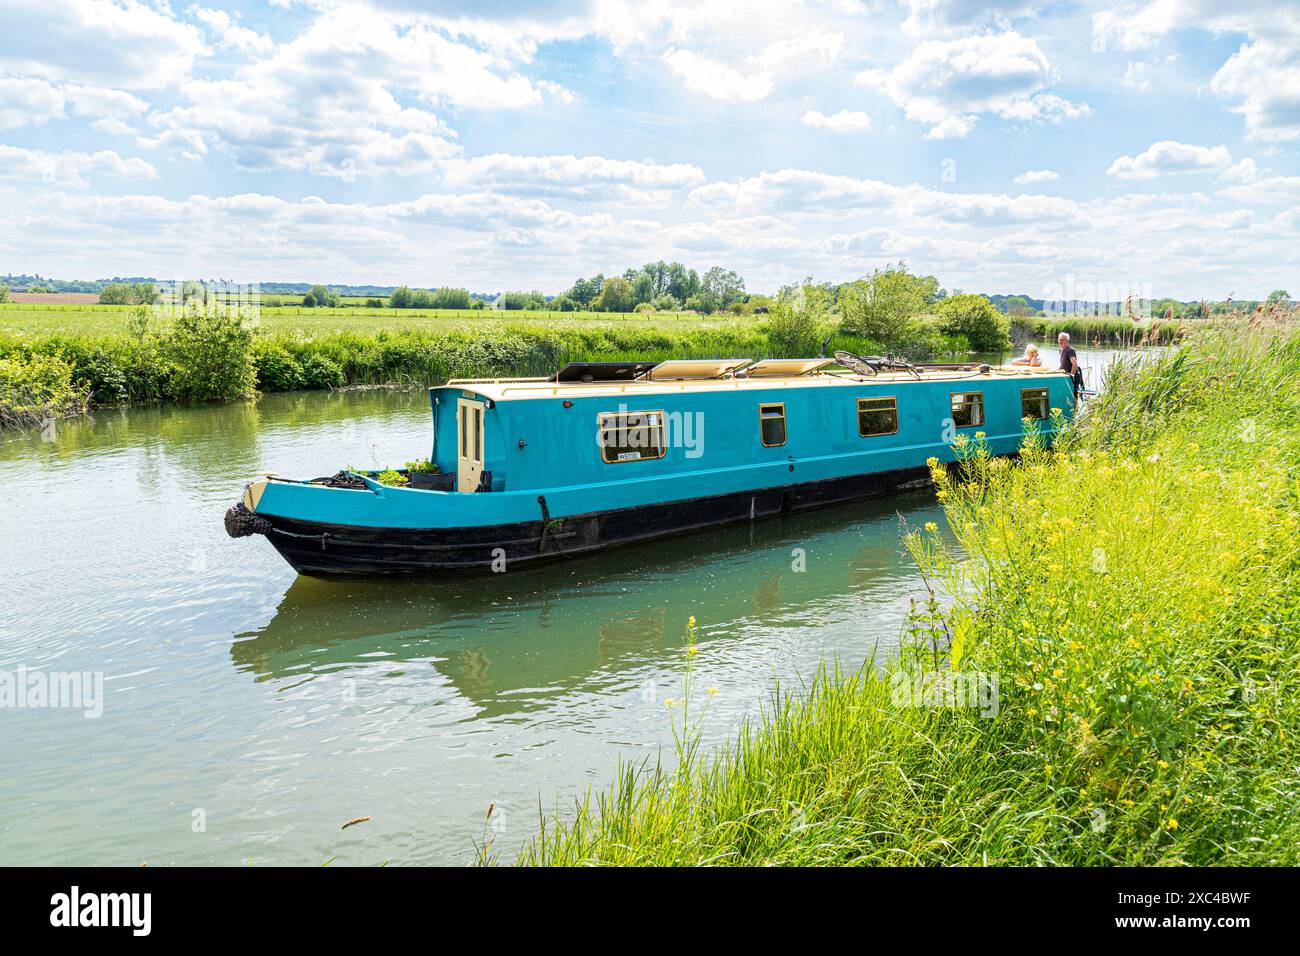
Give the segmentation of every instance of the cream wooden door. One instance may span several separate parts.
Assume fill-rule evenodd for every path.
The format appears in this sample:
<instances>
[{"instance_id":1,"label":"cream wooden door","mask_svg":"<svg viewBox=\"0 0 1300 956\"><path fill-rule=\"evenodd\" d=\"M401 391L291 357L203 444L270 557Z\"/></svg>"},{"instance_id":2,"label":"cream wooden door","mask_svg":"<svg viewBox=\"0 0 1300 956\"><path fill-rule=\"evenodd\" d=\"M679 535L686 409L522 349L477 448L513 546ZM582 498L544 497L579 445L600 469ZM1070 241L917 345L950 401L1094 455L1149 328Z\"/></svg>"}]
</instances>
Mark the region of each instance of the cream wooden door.
<instances>
[{"instance_id":1,"label":"cream wooden door","mask_svg":"<svg viewBox=\"0 0 1300 956\"><path fill-rule=\"evenodd\" d=\"M462 399L458 399L458 446L457 469L457 490L461 492L473 492L477 489L483 469L484 449L483 422L483 405L479 402Z\"/></svg>"}]
</instances>

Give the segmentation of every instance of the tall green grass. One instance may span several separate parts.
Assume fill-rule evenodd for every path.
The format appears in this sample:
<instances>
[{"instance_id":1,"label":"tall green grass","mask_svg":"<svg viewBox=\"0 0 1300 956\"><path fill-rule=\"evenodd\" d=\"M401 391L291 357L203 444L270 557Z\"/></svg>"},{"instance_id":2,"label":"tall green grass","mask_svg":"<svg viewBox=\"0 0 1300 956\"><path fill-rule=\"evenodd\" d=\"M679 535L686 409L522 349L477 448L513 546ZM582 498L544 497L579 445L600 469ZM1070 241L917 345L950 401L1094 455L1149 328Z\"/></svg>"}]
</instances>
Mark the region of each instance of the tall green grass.
<instances>
[{"instance_id":1,"label":"tall green grass","mask_svg":"<svg viewBox=\"0 0 1300 956\"><path fill-rule=\"evenodd\" d=\"M782 692L720 752L703 754L689 725L680 730L678 754L656 767L623 765L609 790L592 794L572 811L545 816L519 861L531 864L1295 865L1300 859L1300 377L1300 334L1293 325L1242 322L1200 331L1177 353L1122 370L1052 452L1030 430L1019 464L991 458L978 438L964 446L958 468L932 470L950 528L915 529L905 538L934 597L915 612L899 657L852 674L828 665L804 691ZM997 679L996 716L916 689L968 688ZM706 642L690 641L683 669L711 653Z\"/></svg>"}]
</instances>

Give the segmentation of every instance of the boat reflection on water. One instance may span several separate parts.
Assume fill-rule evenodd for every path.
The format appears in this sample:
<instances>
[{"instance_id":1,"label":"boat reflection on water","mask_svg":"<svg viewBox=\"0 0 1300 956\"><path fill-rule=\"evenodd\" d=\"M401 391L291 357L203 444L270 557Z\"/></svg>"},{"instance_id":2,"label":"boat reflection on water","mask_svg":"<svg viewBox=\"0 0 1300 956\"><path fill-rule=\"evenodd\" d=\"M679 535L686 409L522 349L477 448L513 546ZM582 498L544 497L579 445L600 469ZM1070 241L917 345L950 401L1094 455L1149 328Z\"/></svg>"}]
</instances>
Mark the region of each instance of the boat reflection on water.
<instances>
[{"instance_id":1,"label":"boat reflection on water","mask_svg":"<svg viewBox=\"0 0 1300 956\"><path fill-rule=\"evenodd\" d=\"M904 522L913 528L939 516L931 494L925 491L708 531L590 557L511 572L436 579L415 578L329 581L298 576L264 627L238 636L230 649L235 666L260 681L278 681L290 686L328 674L365 682L409 675L413 668L430 666L484 717L519 713L600 677L600 683L680 660L688 617L699 618L701 643L732 641L734 656L777 633L808 645L810 660L836 656L855 667L878 645L892 648L919 582L899 542ZM839 639L822 640L823 631L838 631Z\"/></svg>"}]
</instances>

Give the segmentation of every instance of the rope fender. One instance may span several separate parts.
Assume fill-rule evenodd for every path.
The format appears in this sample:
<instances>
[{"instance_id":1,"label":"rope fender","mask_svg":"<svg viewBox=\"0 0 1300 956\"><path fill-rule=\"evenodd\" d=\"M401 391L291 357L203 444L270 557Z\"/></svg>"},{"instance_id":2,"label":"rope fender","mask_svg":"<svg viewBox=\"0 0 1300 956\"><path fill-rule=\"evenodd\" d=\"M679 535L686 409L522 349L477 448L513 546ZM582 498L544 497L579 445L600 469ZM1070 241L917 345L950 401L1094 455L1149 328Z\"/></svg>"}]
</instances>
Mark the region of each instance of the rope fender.
<instances>
[{"instance_id":1,"label":"rope fender","mask_svg":"<svg viewBox=\"0 0 1300 956\"><path fill-rule=\"evenodd\" d=\"M225 529L230 537L239 538L256 534L266 535L273 529L269 521L249 511L241 501L227 509L224 518Z\"/></svg>"}]
</instances>

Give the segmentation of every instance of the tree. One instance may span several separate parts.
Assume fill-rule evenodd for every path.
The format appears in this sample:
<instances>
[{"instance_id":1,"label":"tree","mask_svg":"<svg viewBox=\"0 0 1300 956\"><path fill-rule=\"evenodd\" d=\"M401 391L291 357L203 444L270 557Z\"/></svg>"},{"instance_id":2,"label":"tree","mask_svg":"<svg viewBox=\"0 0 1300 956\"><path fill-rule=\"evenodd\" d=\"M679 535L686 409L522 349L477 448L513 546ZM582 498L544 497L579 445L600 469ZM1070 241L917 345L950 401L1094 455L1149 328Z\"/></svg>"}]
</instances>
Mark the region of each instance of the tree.
<instances>
[{"instance_id":1,"label":"tree","mask_svg":"<svg viewBox=\"0 0 1300 956\"><path fill-rule=\"evenodd\" d=\"M941 331L949 335L961 335L966 337L972 349L979 351L999 351L1006 348L1009 344L1006 320L985 296L974 294L960 294L947 298L939 304L937 311Z\"/></svg>"},{"instance_id":2,"label":"tree","mask_svg":"<svg viewBox=\"0 0 1300 956\"><path fill-rule=\"evenodd\" d=\"M631 283L624 278L616 277L606 280L599 295L593 304L594 308L599 311L625 313L631 311L635 303L634 294Z\"/></svg>"},{"instance_id":3,"label":"tree","mask_svg":"<svg viewBox=\"0 0 1300 956\"><path fill-rule=\"evenodd\" d=\"M721 267L713 267L706 272L701 283L700 295L710 307L707 311L722 311L745 298L745 289L744 280L732 270L726 270Z\"/></svg>"},{"instance_id":4,"label":"tree","mask_svg":"<svg viewBox=\"0 0 1300 956\"><path fill-rule=\"evenodd\" d=\"M603 274L598 274L590 279L578 278L566 295L585 309L590 307L602 290L605 282Z\"/></svg>"},{"instance_id":5,"label":"tree","mask_svg":"<svg viewBox=\"0 0 1300 956\"><path fill-rule=\"evenodd\" d=\"M411 308L412 294L412 290L406 286L399 286L389 295L389 307L395 309L404 309Z\"/></svg>"},{"instance_id":6,"label":"tree","mask_svg":"<svg viewBox=\"0 0 1300 956\"><path fill-rule=\"evenodd\" d=\"M1003 308L1009 315L1021 318L1033 315L1034 311L1025 297L1021 296L1012 296L1007 298L1003 302Z\"/></svg>"},{"instance_id":7,"label":"tree","mask_svg":"<svg viewBox=\"0 0 1300 956\"><path fill-rule=\"evenodd\" d=\"M159 288L151 282L137 282L131 288L130 294L126 297L133 306L152 306L159 298Z\"/></svg>"},{"instance_id":8,"label":"tree","mask_svg":"<svg viewBox=\"0 0 1300 956\"><path fill-rule=\"evenodd\" d=\"M1291 301L1291 297L1287 291L1278 289L1270 293L1266 300L1266 304L1271 305L1280 304L1287 304Z\"/></svg>"},{"instance_id":9,"label":"tree","mask_svg":"<svg viewBox=\"0 0 1300 956\"><path fill-rule=\"evenodd\" d=\"M467 290L458 288L442 287L432 293L433 308L442 309L470 309L470 296Z\"/></svg>"},{"instance_id":10,"label":"tree","mask_svg":"<svg viewBox=\"0 0 1300 956\"><path fill-rule=\"evenodd\" d=\"M0 285L0 303L5 303L9 301L9 295L10 291L8 286Z\"/></svg>"},{"instance_id":11,"label":"tree","mask_svg":"<svg viewBox=\"0 0 1300 956\"><path fill-rule=\"evenodd\" d=\"M900 347L906 343L908 326L926 307L926 288L917 278L907 272L901 261L898 265L875 271L872 276L844 286L841 290L842 331L875 340L887 349Z\"/></svg>"},{"instance_id":12,"label":"tree","mask_svg":"<svg viewBox=\"0 0 1300 956\"><path fill-rule=\"evenodd\" d=\"M302 303L304 307L337 307L339 303L339 296L323 285L312 285L304 296Z\"/></svg>"},{"instance_id":13,"label":"tree","mask_svg":"<svg viewBox=\"0 0 1300 956\"><path fill-rule=\"evenodd\" d=\"M546 306L545 296L540 291L534 290L529 292L519 291L504 292L503 301L504 309L513 311L532 310L543 310Z\"/></svg>"},{"instance_id":14,"label":"tree","mask_svg":"<svg viewBox=\"0 0 1300 956\"><path fill-rule=\"evenodd\" d=\"M99 303L109 305L124 305L129 304L131 287L124 283L111 283L104 286L99 295Z\"/></svg>"}]
</instances>

